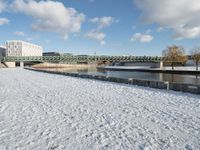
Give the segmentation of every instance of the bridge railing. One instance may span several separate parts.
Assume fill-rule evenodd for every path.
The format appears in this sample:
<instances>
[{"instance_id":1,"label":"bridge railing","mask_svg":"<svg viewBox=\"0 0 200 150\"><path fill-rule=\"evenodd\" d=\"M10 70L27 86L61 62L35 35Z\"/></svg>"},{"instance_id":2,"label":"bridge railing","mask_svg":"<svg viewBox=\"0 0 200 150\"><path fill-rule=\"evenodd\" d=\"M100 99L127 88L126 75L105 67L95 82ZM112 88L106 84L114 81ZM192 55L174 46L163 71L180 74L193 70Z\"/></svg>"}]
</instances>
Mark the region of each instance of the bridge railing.
<instances>
[{"instance_id":1,"label":"bridge railing","mask_svg":"<svg viewBox=\"0 0 200 150\"><path fill-rule=\"evenodd\" d=\"M8 56L10 57L0 57L0 60L5 62L6 61L10 62L15 61L15 62L19 61L31 61L48 62L95 62L101 61L118 62L147 62L145 61L152 62L158 62L162 60L162 58L161 57L143 56L26 56L14 57Z\"/></svg>"}]
</instances>

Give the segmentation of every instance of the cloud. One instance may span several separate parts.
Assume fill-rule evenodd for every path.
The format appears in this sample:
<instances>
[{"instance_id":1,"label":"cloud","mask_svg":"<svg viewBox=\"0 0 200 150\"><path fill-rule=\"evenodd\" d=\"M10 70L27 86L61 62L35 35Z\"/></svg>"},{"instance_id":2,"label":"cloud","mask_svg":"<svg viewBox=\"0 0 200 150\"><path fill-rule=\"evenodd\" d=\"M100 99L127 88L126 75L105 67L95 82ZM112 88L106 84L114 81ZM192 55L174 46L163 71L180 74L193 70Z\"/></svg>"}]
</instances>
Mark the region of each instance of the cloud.
<instances>
[{"instance_id":1,"label":"cloud","mask_svg":"<svg viewBox=\"0 0 200 150\"><path fill-rule=\"evenodd\" d=\"M84 37L88 37L87 38L95 40L99 42L101 46L102 45L105 45L106 44L105 40L106 34L102 32L96 31L90 31L84 35L86 36Z\"/></svg>"},{"instance_id":2,"label":"cloud","mask_svg":"<svg viewBox=\"0 0 200 150\"><path fill-rule=\"evenodd\" d=\"M10 21L8 19L4 18L0 18L0 25L9 24Z\"/></svg>"},{"instance_id":3,"label":"cloud","mask_svg":"<svg viewBox=\"0 0 200 150\"><path fill-rule=\"evenodd\" d=\"M20 31L16 31L14 34L18 36L25 36L25 33Z\"/></svg>"},{"instance_id":4,"label":"cloud","mask_svg":"<svg viewBox=\"0 0 200 150\"><path fill-rule=\"evenodd\" d=\"M6 5L5 3L4 0L0 0L0 14L4 9L5 11Z\"/></svg>"},{"instance_id":5,"label":"cloud","mask_svg":"<svg viewBox=\"0 0 200 150\"><path fill-rule=\"evenodd\" d=\"M69 8L64 6L62 2L47 0L49 1L38 1L40 2L33 0L15 0L12 5L12 7L14 11L22 13L28 16L30 16L34 19L34 23L31 26L33 30L38 31L46 31L58 33L63 39L67 39L70 33L73 33L80 32L82 23L83 23L85 19L85 15L83 13L79 13L73 8Z\"/></svg>"},{"instance_id":6,"label":"cloud","mask_svg":"<svg viewBox=\"0 0 200 150\"><path fill-rule=\"evenodd\" d=\"M90 23L91 22L95 24L97 24L97 28L100 30L101 29L109 26L113 23L116 23L120 21L118 20L117 20L114 18L110 16L105 16L100 18L98 17L97 17L90 19Z\"/></svg>"},{"instance_id":7,"label":"cloud","mask_svg":"<svg viewBox=\"0 0 200 150\"><path fill-rule=\"evenodd\" d=\"M106 44L105 40L106 36L106 34L102 32L102 28L103 29L110 26L111 24L119 22L119 20L117 20L114 18L110 16L105 16L103 17L96 17L89 20L92 23L97 25L98 26L94 29L93 29L85 34L85 37L91 39L98 41L101 44L99 45L104 45Z\"/></svg>"},{"instance_id":8,"label":"cloud","mask_svg":"<svg viewBox=\"0 0 200 150\"><path fill-rule=\"evenodd\" d=\"M153 36L147 34L135 33L131 38L130 40L131 42L138 41L143 43L147 43L151 42L154 38Z\"/></svg>"},{"instance_id":9,"label":"cloud","mask_svg":"<svg viewBox=\"0 0 200 150\"><path fill-rule=\"evenodd\" d=\"M173 38L176 39L189 39L196 38L200 37L200 31L199 33L200 23L200 1L198 0L147 0L134 0L135 3L141 12L141 19L143 22L151 24L155 23L159 26L163 28L167 28L172 29L173 33Z\"/></svg>"},{"instance_id":10,"label":"cloud","mask_svg":"<svg viewBox=\"0 0 200 150\"><path fill-rule=\"evenodd\" d=\"M0 0L0 13L2 13L6 8L6 4L4 0ZM9 22L9 19L5 18L0 18L0 27L2 25L9 24L10 20Z\"/></svg>"},{"instance_id":11,"label":"cloud","mask_svg":"<svg viewBox=\"0 0 200 150\"><path fill-rule=\"evenodd\" d=\"M177 40L188 39L192 39L200 37L200 26L196 26L198 27L183 28L178 28L173 30L175 30L175 35L174 33L173 38Z\"/></svg>"}]
</instances>

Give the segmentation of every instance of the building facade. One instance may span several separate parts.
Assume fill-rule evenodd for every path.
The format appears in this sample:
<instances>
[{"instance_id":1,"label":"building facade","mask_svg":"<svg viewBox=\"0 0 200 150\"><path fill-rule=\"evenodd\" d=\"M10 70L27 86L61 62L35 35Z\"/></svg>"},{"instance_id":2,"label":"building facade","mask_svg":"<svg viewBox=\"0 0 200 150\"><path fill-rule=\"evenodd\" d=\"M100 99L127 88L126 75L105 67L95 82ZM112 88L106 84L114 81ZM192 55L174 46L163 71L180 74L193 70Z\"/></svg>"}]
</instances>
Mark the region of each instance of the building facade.
<instances>
[{"instance_id":1,"label":"building facade","mask_svg":"<svg viewBox=\"0 0 200 150\"><path fill-rule=\"evenodd\" d=\"M45 52L44 51L43 56L60 56L60 53L56 52Z\"/></svg>"},{"instance_id":2,"label":"building facade","mask_svg":"<svg viewBox=\"0 0 200 150\"><path fill-rule=\"evenodd\" d=\"M5 55L8 56L42 56L42 51L43 51L41 46L40 46L26 42L17 40L14 40L10 41L6 41L6 51Z\"/></svg>"},{"instance_id":3,"label":"building facade","mask_svg":"<svg viewBox=\"0 0 200 150\"><path fill-rule=\"evenodd\" d=\"M6 53L6 47L2 45L0 45L0 57L5 57Z\"/></svg>"}]
</instances>

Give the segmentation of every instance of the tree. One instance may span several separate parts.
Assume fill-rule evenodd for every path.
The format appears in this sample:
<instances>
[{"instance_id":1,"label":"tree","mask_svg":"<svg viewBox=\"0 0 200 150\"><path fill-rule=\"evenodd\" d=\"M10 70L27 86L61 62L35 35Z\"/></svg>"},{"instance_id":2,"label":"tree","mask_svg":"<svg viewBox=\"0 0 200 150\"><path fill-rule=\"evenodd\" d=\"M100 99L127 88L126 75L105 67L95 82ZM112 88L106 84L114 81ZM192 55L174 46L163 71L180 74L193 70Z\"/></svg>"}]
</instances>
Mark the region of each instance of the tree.
<instances>
[{"instance_id":1,"label":"tree","mask_svg":"<svg viewBox=\"0 0 200 150\"><path fill-rule=\"evenodd\" d=\"M187 55L186 57L184 49L183 47L174 45L175 46L171 46L167 47L167 49L163 51L163 56L164 62L169 63L172 68L172 70L174 70L174 66L181 63L182 65L186 63L187 59Z\"/></svg>"},{"instance_id":2,"label":"tree","mask_svg":"<svg viewBox=\"0 0 200 150\"><path fill-rule=\"evenodd\" d=\"M195 63L196 67L196 71L198 71L198 65L200 62L200 47L198 47L194 48L191 52L191 58Z\"/></svg>"}]
</instances>

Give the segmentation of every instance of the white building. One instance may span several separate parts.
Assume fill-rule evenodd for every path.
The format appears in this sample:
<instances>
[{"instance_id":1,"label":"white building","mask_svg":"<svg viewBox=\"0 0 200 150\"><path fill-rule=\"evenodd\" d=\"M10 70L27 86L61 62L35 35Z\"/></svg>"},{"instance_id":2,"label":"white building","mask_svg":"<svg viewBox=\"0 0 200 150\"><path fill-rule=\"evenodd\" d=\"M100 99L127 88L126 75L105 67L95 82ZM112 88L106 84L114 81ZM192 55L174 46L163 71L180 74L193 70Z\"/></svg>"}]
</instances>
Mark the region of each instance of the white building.
<instances>
[{"instance_id":1,"label":"white building","mask_svg":"<svg viewBox=\"0 0 200 150\"><path fill-rule=\"evenodd\" d=\"M37 45L22 41L18 40L13 40L9 41L6 41L6 56L42 56L42 47Z\"/></svg>"},{"instance_id":2,"label":"white building","mask_svg":"<svg viewBox=\"0 0 200 150\"><path fill-rule=\"evenodd\" d=\"M0 45L0 57L4 57L6 52L6 47L4 45Z\"/></svg>"}]
</instances>

